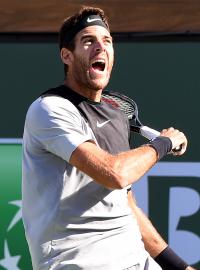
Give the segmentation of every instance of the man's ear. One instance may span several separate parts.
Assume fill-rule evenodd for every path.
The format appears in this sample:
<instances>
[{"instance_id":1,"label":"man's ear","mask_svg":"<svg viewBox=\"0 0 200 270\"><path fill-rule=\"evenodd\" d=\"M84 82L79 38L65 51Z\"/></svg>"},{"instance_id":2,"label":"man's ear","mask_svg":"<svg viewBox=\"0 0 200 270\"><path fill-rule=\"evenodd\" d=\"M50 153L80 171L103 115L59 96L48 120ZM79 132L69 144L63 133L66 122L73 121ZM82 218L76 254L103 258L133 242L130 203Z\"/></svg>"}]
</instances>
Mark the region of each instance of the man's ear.
<instances>
[{"instance_id":1,"label":"man's ear","mask_svg":"<svg viewBox=\"0 0 200 270\"><path fill-rule=\"evenodd\" d=\"M69 65L71 62L73 57L72 53L69 49L65 48L62 48L60 52L60 55L63 63L67 65Z\"/></svg>"}]
</instances>

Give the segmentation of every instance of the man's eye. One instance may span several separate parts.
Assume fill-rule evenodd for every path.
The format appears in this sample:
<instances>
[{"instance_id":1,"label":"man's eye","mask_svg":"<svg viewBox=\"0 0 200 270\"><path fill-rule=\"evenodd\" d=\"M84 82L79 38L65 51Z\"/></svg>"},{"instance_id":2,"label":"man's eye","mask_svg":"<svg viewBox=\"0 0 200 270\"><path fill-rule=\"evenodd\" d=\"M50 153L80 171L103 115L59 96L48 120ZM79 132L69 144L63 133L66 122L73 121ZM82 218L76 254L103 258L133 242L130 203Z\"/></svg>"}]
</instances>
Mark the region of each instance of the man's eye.
<instances>
[{"instance_id":1,"label":"man's eye","mask_svg":"<svg viewBox=\"0 0 200 270\"><path fill-rule=\"evenodd\" d=\"M107 39L106 38L105 43L110 44L112 44L112 40L111 39Z\"/></svg>"},{"instance_id":2,"label":"man's eye","mask_svg":"<svg viewBox=\"0 0 200 270\"><path fill-rule=\"evenodd\" d=\"M86 40L84 42L85 45L91 45L92 44L92 40L90 39Z\"/></svg>"}]
</instances>

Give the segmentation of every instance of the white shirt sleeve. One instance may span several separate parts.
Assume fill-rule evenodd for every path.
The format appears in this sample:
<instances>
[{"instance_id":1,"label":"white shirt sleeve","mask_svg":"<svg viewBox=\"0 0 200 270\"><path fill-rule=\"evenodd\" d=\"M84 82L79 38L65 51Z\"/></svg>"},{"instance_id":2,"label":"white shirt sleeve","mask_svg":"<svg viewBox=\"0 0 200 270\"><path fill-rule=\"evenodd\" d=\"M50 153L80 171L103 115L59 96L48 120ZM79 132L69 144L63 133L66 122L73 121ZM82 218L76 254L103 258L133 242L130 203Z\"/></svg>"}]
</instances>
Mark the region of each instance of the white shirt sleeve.
<instances>
[{"instance_id":1,"label":"white shirt sleeve","mask_svg":"<svg viewBox=\"0 0 200 270\"><path fill-rule=\"evenodd\" d=\"M76 107L69 101L60 97L50 96L48 97L40 98L35 101L30 107L27 114L26 121L26 127L31 135L33 140L37 143L43 146L44 149L58 156L67 161L69 161L71 155L74 150L82 143L86 141L95 139L91 130L85 121Z\"/></svg>"}]
</instances>

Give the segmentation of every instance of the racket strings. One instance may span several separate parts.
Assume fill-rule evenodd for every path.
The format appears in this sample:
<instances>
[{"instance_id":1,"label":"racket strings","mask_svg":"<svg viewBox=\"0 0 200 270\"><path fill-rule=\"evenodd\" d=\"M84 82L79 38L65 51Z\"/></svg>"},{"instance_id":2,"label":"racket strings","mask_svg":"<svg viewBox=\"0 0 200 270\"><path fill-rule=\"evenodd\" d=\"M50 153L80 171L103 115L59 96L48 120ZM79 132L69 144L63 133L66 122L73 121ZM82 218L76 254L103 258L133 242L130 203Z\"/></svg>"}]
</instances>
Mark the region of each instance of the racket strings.
<instances>
[{"instance_id":1,"label":"racket strings","mask_svg":"<svg viewBox=\"0 0 200 270\"><path fill-rule=\"evenodd\" d=\"M117 96L110 95L104 94L103 93L102 100L105 102L112 105L117 108L118 108L125 113L128 117L130 119L134 118L135 112L136 111L134 105L129 102Z\"/></svg>"},{"instance_id":2,"label":"racket strings","mask_svg":"<svg viewBox=\"0 0 200 270\"><path fill-rule=\"evenodd\" d=\"M130 130L138 133L149 140L151 140L156 137L159 136L160 133L157 131L147 127L148 126L143 126L143 125L140 121L138 115L138 109L137 105L133 100L126 96L120 93L116 92L111 92L107 91L102 94L102 100L107 103L119 109L124 113L125 113L129 120L130 128Z\"/></svg>"}]
</instances>

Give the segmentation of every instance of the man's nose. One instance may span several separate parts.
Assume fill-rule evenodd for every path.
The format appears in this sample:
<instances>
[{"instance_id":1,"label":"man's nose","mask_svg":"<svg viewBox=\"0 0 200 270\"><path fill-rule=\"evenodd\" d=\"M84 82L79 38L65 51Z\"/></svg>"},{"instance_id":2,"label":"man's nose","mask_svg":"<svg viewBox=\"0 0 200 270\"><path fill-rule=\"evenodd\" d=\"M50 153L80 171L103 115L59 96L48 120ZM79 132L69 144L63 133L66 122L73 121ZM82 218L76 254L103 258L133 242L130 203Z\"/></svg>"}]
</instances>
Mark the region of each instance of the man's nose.
<instances>
[{"instance_id":1,"label":"man's nose","mask_svg":"<svg viewBox=\"0 0 200 270\"><path fill-rule=\"evenodd\" d=\"M103 42L101 41L96 41L95 46L95 50L96 52L100 52L105 50L105 46Z\"/></svg>"}]
</instances>

